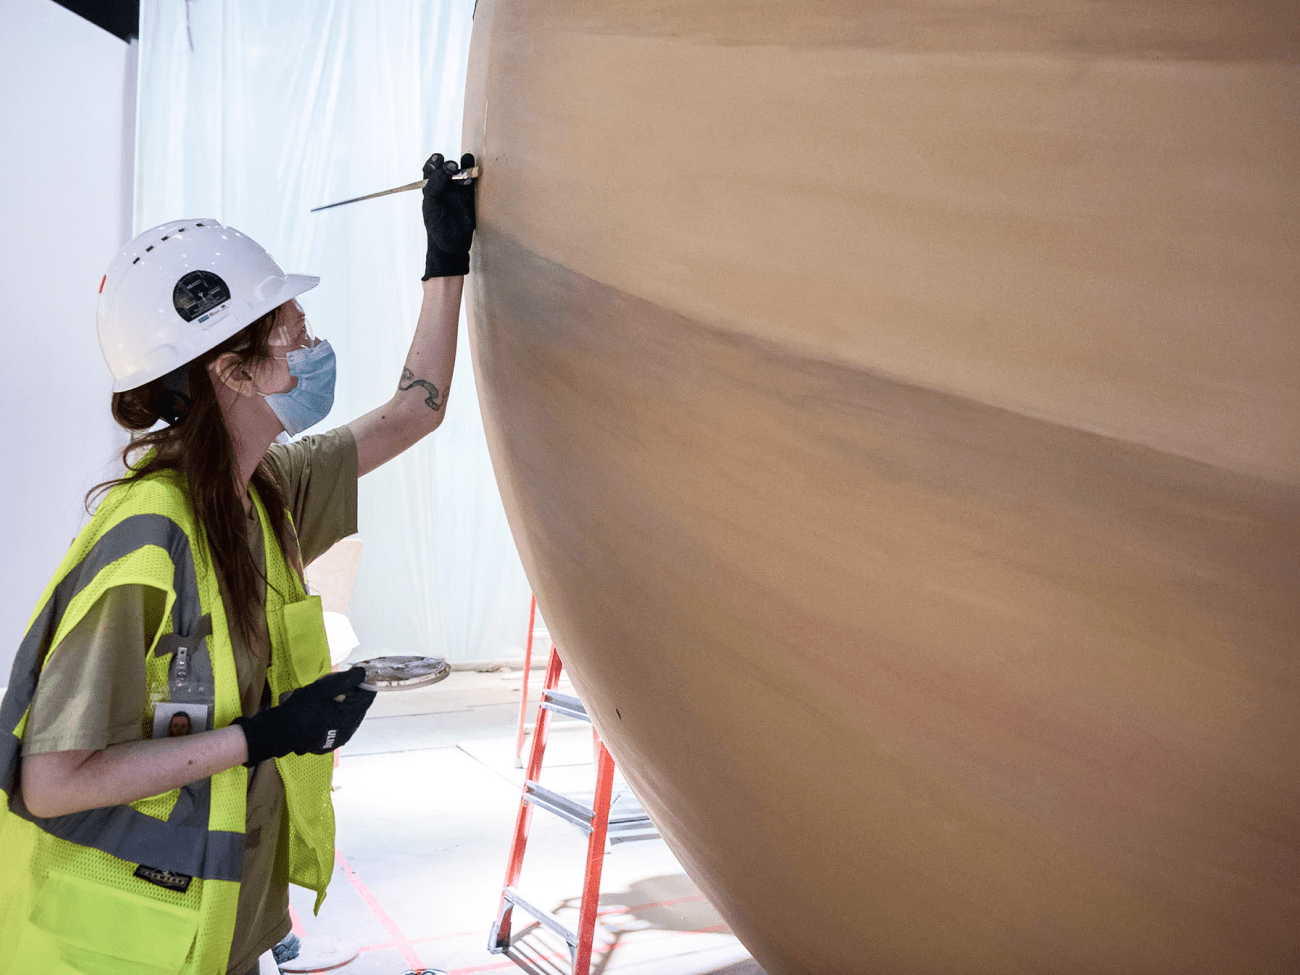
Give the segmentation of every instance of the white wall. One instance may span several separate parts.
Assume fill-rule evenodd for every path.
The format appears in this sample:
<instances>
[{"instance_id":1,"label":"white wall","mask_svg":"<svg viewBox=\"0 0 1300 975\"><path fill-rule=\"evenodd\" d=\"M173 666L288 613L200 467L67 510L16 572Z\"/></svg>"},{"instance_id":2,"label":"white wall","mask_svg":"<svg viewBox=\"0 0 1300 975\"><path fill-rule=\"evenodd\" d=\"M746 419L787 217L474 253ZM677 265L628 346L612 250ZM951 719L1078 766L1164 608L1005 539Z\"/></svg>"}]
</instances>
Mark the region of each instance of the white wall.
<instances>
[{"instance_id":1,"label":"white wall","mask_svg":"<svg viewBox=\"0 0 1300 975\"><path fill-rule=\"evenodd\" d=\"M85 516L82 501L87 488L112 473L125 436L109 416L110 376L98 349L95 328L96 291L109 260L130 235L137 45L129 45L49 0L3 0L0 4L0 328L5 339L3 381L0 385L0 455L6 463L0 587L0 686L7 684L14 654L37 601Z\"/></svg>"}]
</instances>

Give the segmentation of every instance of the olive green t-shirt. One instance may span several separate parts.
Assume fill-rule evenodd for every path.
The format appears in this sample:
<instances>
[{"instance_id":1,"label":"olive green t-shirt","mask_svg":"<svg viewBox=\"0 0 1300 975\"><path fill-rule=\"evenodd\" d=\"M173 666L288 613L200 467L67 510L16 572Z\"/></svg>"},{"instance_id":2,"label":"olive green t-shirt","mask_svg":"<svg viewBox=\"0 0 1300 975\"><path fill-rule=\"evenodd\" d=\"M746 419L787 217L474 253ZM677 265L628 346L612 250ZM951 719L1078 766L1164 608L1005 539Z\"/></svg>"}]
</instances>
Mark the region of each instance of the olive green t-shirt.
<instances>
[{"instance_id":1,"label":"olive green t-shirt","mask_svg":"<svg viewBox=\"0 0 1300 975\"><path fill-rule=\"evenodd\" d=\"M165 594L148 586L128 585L107 590L84 617L52 651L38 681L22 746L24 755L71 750L96 750L152 735L145 719L145 653L162 618ZM287 445L272 445L266 459L270 473L279 481L297 530L304 565L310 563L340 539L356 532L358 467L355 442L346 426ZM242 974L289 931L287 877L274 875L283 804L283 786L274 762L264 762L249 774L243 869L229 971ZM244 716L255 715L262 703L270 652L264 612L258 611L258 638L250 645L232 628L231 641ZM248 542L259 572L265 577L264 539L255 513L247 520Z\"/></svg>"}]
</instances>

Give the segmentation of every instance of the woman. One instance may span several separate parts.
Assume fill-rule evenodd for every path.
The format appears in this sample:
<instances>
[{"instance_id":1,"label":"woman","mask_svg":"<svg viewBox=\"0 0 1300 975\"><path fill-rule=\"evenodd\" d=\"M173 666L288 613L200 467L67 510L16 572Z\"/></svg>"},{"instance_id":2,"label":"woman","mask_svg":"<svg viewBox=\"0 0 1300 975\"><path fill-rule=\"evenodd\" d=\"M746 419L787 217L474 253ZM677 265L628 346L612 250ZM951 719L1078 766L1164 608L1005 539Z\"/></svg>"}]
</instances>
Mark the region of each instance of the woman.
<instances>
[{"instance_id":1,"label":"woman","mask_svg":"<svg viewBox=\"0 0 1300 975\"><path fill-rule=\"evenodd\" d=\"M137 435L124 454L129 469L108 491L43 595L17 656L0 715L0 859L0 973L246 974L289 930L287 884L315 889L318 909L333 867L333 814L329 796L333 751L352 737L373 698L361 668L331 674L319 599L305 594L302 566L356 529L356 481L439 426L454 365L458 312L474 224L473 188L449 177L459 167L436 154L426 162L423 211L428 243L421 312L397 390L390 402L341 428L285 446L273 443L323 420L333 400L334 362L330 344L315 338L296 298L319 280L285 273L258 244L213 220L179 220L146 232L125 247L101 283L98 319L101 346L114 376L113 417Z\"/></svg>"}]
</instances>

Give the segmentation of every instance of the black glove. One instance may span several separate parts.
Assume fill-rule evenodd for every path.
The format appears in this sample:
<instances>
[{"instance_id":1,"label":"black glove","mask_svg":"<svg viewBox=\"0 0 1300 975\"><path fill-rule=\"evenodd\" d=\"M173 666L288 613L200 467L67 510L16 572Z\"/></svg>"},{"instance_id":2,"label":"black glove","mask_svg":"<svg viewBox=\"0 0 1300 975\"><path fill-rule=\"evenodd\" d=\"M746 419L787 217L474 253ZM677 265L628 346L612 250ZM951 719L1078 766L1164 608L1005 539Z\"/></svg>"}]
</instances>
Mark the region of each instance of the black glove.
<instances>
[{"instance_id":1,"label":"black glove","mask_svg":"<svg viewBox=\"0 0 1300 975\"><path fill-rule=\"evenodd\" d=\"M292 692L282 704L264 710L250 718L239 717L232 723L241 726L247 740L249 758L245 764L250 767L268 758L283 757L289 754L326 754L346 743L353 735L377 693L360 687L366 673L364 667L356 666L347 671L328 674L308 685Z\"/></svg>"},{"instance_id":2,"label":"black glove","mask_svg":"<svg viewBox=\"0 0 1300 975\"><path fill-rule=\"evenodd\" d=\"M472 154L464 154L459 165L454 161L444 161L442 154L434 153L424 165L423 173L427 182L423 189L422 213L428 240L425 272L422 281L432 277L466 275L469 269L469 254L475 223L475 201L473 180L452 180L451 176L460 170L472 168L476 162Z\"/></svg>"}]
</instances>

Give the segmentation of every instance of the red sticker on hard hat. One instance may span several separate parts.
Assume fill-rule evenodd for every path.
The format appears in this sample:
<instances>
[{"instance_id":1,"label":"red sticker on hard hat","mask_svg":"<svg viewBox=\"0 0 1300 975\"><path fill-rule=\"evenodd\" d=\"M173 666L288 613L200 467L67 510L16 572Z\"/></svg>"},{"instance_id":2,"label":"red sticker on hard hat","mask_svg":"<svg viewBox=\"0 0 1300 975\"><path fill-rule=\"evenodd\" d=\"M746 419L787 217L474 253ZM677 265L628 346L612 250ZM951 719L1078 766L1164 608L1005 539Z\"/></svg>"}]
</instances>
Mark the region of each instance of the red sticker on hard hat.
<instances>
[{"instance_id":1,"label":"red sticker on hard hat","mask_svg":"<svg viewBox=\"0 0 1300 975\"><path fill-rule=\"evenodd\" d=\"M101 295L106 281L106 273L101 280L101 282L98 291Z\"/></svg>"}]
</instances>

